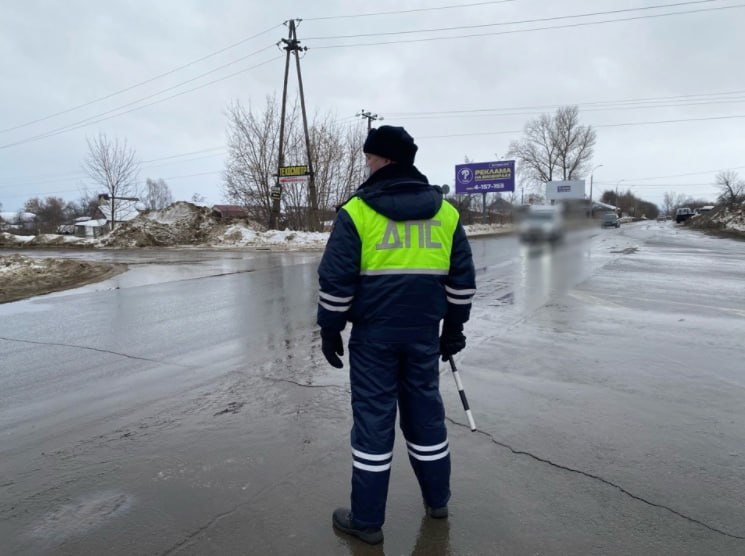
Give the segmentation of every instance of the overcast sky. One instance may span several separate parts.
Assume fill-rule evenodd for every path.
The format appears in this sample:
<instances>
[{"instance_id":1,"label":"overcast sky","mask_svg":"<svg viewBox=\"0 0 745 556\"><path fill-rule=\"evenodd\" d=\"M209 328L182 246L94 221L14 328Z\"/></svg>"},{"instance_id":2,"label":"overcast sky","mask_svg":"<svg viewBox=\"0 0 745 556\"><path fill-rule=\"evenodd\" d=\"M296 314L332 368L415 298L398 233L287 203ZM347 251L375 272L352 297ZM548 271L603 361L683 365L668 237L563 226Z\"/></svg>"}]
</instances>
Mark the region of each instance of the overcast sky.
<instances>
[{"instance_id":1,"label":"overcast sky","mask_svg":"<svg viewBox=\"0 0 745 556\"><path fill-rule=\"evenodd\" d=\"M0 201L5 211L17 210L31 197L59 196L69 201L78 199L87 184L80 165L86 153L86 138L101 133L128 140L142 163L140 178L165 178L177 200L188 200L197 192L210 203L224 202L222 186L226 138L225 106L234 99L261 106L266 96L281 92L284 56L273 44L286 35L285 19L302 17L297 36L309 49L302 61L306 101L310 113L331 113L350 125L367 125L354 115L363 108L382 115L388 124L406 126L420 147L416 165L435 183L453 183L454 166L466 156L478 162L502 158L511 140L520 138L525 121L560 105L579 104L581 121L597 128L593 197L598 198L604 189L630 189L644 199L659 204L667 191L713 200L717 196L713 178L718 170L736 168L745 177L745 33L745 2L722 0L691 2L668 0L528 0L481 2L460 0L296 1L221 0L95 1L4 0L0 15ZM212 81L216 82L159 102ZM415 32L452 27L461 29Z\"/></svg>"}]
</instances>

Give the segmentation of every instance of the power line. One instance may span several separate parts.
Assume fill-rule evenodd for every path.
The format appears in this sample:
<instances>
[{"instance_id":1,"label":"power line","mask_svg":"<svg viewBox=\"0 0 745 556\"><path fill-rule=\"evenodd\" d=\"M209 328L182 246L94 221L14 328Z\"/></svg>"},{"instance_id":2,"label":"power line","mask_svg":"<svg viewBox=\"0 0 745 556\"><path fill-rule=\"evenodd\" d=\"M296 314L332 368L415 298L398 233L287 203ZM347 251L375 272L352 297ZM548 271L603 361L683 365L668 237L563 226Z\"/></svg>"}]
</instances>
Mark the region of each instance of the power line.
<instances>
[{"instance_id":1,"label":"power line","mask_svg":"<svg viewBox=\"0 0 745 556\"><path fill-rule=\"evenodd\" d=\"M141 168L147 170L164 166L189 162L221 155L226 152L226 148L224 147L214 147L146 160L141 162ZM37 176L13 177L0 177L4 182L15 181L12 185L8 184L0 185L0 189L6 189L15 187L32 186L54 183L62 183L89 176L86 172L77 171L59 174L48 174ZM191 155L200 154L214 151L219 151L209 155L187 158L183 158ZM172 162L158 165L150 165L150 163L163 161L166 160L172 160ZM179 158L183 160L173 160Z\"/></svg>"},{"instance_id":2,"label":"power line","mask_svg":"<svg viewBox=\"0 0 745 556\"><path fill-rule=\"evenodd\" d=\"M668 101L682 101L686 99L699 102L734 101L745 97L731 98L725 98L728 96L745 94L745 90L711 93L700 93L670 96L652 97L597 101L578 102L574 101L557 104L520 106L495 108L484 108L461 110L454 110L411 112L388 112L389 116L402 117L449 115L481 114L487 112L496 112L500 111L509 112L520 110L538 110L553 109L568 105L575 105L579 107L590 106L598 106L619 107L637 104L649 104L653 107L663 107L667 105L654 104L650 103L662 103ZM724 98L713 98L709 101L706 97L726 97Z\"/></svg>"},{"instance_id":3,"label":"power line","mask_svg":"<svg viewBox=\"0 0 745 556\"><path fill-rule=\"evenodd\" d=\"M398 31L367 33L348 35L342 35L319 37L306 37L305 40L328 40L402 35L409 34L425 33L472 29L546 22L580 18L633 12L644 11L697 4L702 4L714 2L719 0L692 0L688 1L635 8L629 8L613 10L570 15L565 15L531 19L511 21L502 21L493 23L437 28L421 29Z\"/></svg>"},{"instance_id":4,"label":"power line","mask_svg":"<svg viewBox=\"0 0 745 556\"><path fill-rule=\"evenodd\" d=\"M634 178L628 181L644 181L660 179L666 179L673 178L694 176L708 174L725 171L734 170L745 169L745 166L739 166L733 167L715 169L681 174L660 176L640 178ZM613 181L605 182L604 180L599 182L595 182L604 185L612 185L617 182Z\"/></svg>"},{"instance_id":5,"label":"power line","mask_svg":"<svg viewBox=\"0 0 745 556\"><path fill-rule=\"evenodd\" d=\"M339 19L358 18L377 16L395 15L435 11L473 7L508 3L517 1L519 0L498 0L494 1L489 1L474 3L442 6L438 7L412 9L367 13L319 17L311 18L304 18L300 21L315 21Z\"/></svg>"},{"instance_id":6,"label":"power line","mask_svg":"<svg viewBox=\"0 0 745 556\"><path fill-rule=\"evenodd\" d=\"M577 105L585 112L605 112L623 110L633 110L675 108L693 106L707 106L717 104L736 104L745 103L745 97L740 99L722 100L681 103L650 105L613 106L592 108L582 108L582 105ZM403 117L399 117L398 119L407 121L412 120L420 120L450 118L476 118L499 117L530 116L538 114L535 110L531 112L519 112L455 114L427 115L415 115Z\"/></svg>"},{"instance_id":7,"label":"power line","mask_svg":"<svg viewBox=\"0 0 745 556\"><path fill-rule=\"evenodd\" d=\"M0 133L4 133L32 125L61 115L66 114L127 92L167 76L208 59L272 31L282 24L277 24L261 32L251 36L192 61L160 74L109 94L55 113L39 118L8 128L0 130Z\"/></svg>"},{"instance_id":8,"label":"power line","mask_svg":"<svg viewBox=\"0 0 745 556\"><path fill-rule=\"evenodd\" d=\"M674 123L678 123L698 121L723 120L745 118L745 114L741 115L717 116L694 118L688 118L667 120L640 122L630 122L611 124L605 124L592 126L599 128L606 128L619 127L643 125L652 125Z\"/></svg>"},{"instance_id":9,"label":"power line","mask_svg":"<svg viewBox=\"0 0 745 556\"><path fill-rule=\"evenodd\" d=\"M26 192L13 195L5 195L5 199L30 198L44 196L49 196L59 194L80 192L80 188L76 189L61 190L39 193L30 193ZM162 178L166 181L171 181L181 179L211 175L222 174L223 170L217 171L203 172L192 174L173 176Z\"/></svg>"},{"instance_id":10,"label":"power line","mask_svg":"<svg viewBox=\"0 0 745 556\"><path fill-rule=\"evenodd\" d=\"M730 6L716 7L648 15L589 22L582 22L570 24L501 31L486 33L430 37L425 38L361 43L345 43L321 46L314 46L314 49L331 49L402 44L471 38L490 36L505 35L549 30L575 28L604 24L674 16L743 8L745 4L739 4Z\"/></svg>"},{"instance_id":11,"label":"power line","mask_svg":"<svg viewBox=\"0 0 745 556\"><path fill-rule=\"evenodd\" d=\"M77 126L78 125L115 112L124 108L135 105L145 100L156 97L161 94L178 88L186 84L193 82L213 73L265 51L276 45L270 45L237 59L177 84L109 110L52 130L26 139L19 142L6 145L0 145L0 149L17 144L21 144L28 141L55 135L60 131Z\"/></svg>"},{"instance_id":12,"label":"power line","mask_svg":"<svg viewBox=\"0 0 745 556\"><path fill-rule=\"evenodd\" d=\"M49 132L14 142L0 145L0 149L4 149L32 142L72 131L140 110L166 101L203 88L213 84L230 78L275 61L280 57L274 57L258 64L230 74L195 87L161 99L122 112L98 119L93 119L89 118ZM128 102L128 104L99 115L107 114L133 104ZM139 102L145 98L150 98L166 91L165 90L134 102Z\"/></svg>"},{"instance_id":13,"label":"power line","mask_svg":"<svg viewBox=\"0 0 745 556\"><path fill-rule=\"evenodd\" d=\"M718 116L695 118L688 118L668 120L630 122L611 124L593 124L592 127L597 128L607 128L631 126L652 125L700 121L719 120L738 119L745 118L745 114L741 115ZM432 139L477 136L485 136L523 133L523 130L505 130L501 131L489 131L427 136L418 136L417 139Z\"/></svg>"}]
</instances>

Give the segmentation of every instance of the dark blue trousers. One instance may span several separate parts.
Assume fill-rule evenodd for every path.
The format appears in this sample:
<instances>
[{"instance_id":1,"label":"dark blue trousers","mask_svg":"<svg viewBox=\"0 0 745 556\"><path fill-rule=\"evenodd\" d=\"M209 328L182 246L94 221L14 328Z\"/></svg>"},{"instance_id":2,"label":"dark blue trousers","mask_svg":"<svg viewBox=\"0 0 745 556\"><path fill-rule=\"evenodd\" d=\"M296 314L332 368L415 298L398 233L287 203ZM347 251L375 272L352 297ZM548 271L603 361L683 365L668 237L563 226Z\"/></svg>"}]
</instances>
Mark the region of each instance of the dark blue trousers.
<instances>
[{"instance_id":1,"label":"dark blue trousers","mask_svg":"<svg viewBox=\"0 0 745 556\"><path fill-rule=\"evenodd\" d=\"M443 405L439 390L439 344L436 335L430 342L402 343L375 342L356 337L353 332L349 345L350 357L350 376L354 425L351 434L353 465L351 502L352 518L358 527L380 528L384 522L394 441L397 406L400 411L400 426L407 445L410 462L419 483L424 502L431 507L441 507L447 504L450 496L449 483L451 465Z\"/></svg>"}]
</instances>

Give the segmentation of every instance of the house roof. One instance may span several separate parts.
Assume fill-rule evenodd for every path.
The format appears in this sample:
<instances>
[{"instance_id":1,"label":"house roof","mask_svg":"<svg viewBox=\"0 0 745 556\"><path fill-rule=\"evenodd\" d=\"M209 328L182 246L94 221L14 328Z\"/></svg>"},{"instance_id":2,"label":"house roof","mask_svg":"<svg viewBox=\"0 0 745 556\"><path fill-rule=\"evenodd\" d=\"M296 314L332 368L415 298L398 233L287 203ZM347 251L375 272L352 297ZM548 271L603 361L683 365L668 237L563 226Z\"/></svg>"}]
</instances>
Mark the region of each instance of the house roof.
<instances>
[{"instance_id":1,"label":"house roof","mask_svg":"<svg viewBox=\"0 0 745 556\"><path fill-rule=\"evenodd\" d=\"M224 218L229 218L244 217L247 215L245 207L238 205L213 205L212 210L217 213Z\"/></svg>"},{"instance_id":2,"label":"house roof","mask_svg":"<svg viewBox=\"0 0 745 556\"><path fill-rule=\"evenodd\" d=\"M136 207L135 203L128 201L118 201L115 206L115 215L117 222L130 221L139 215L139 211ZM99 204L98 208L102 214L103 214L107 221L111 221L111 207L108 201L103 201Z\"/></svg>"},{"instance_id":3,"label":"house roof","mask_svg":"<svg viewBox=\"0 0 745 556\"><path fill-rule=\"evenodd\" d=\"M20 218L23 222L32 222L36 218L36 214L28 212L15 212L5 211L0 213L0 218L7 223L12 224L16 224L20 223L19 220L19 214Z\"/></svg>"},{"instance_id":4,"label":"house roof","mask_svg":"<svg viewBox=\"0 0 745 556\"><path fill-rule=\"evenodd\" d=\"M91 227L92 228L97 227L101 227L106 225L107 221L106 219L100 219L96 220L94 219L75 223L75 226Z\"/></svg>"}]
</instances>

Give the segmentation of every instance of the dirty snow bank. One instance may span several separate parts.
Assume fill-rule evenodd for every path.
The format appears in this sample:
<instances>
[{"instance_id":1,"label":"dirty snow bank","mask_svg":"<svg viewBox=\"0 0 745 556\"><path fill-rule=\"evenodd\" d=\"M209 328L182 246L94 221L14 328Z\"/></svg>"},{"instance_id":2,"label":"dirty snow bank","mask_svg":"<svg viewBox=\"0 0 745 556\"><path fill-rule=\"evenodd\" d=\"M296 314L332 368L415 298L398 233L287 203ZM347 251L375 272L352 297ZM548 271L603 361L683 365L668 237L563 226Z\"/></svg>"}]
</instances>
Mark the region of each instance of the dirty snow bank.
<instances>
[{"instance_id":1,"label":"dirty snow bank","mask_svg":"<svg viewBox=\"0 0 745 556\"><path fill-rule=\"evenodd\" d=\"M92 262L70 259L34 258L17 255L0 256L0 303L5 303L56 291L67 289L109 278L125 270L126 265Z\"/></svg>"},{"instance_id":2,"label":"dirty snow bank","mask_svg":"<svg viewBox=\"0 0 745 556\"><path fill-rule=\"evenodd\" d=\"M693 228L708 230L714 230L743 237L745 237L745 203L738 206L721 206L708 214L700 215L693 218L688 221Z\"/></svg>"},{"instance_id":3,"label":"dirty snow bank","mask_svg":"<svg viewBox=\"0 0 745 556\"><path fill-rule=\"evenodd\" d=\"M35 236L30 236L14 235L3 231L0 235L0 247L36 247L40 246L59 247L92 247L96 245L96 240L67 235L47 234L42 234Z\"/></svg>"},{"instance_id":4,"label":"dirty snow bank","mask_svg":"<svg viewBox=\"0 0 745 556\"><path fill-rule=\"evenodd\" d=\"M5 233L0 235L0 246L9 247L34 246L63 246L125 248L188 246L208 248L234 248L245 247L259 249L286 250L324 249L329 236L329 232L312 232L267 230L260 224L246 220L223 221L212 213L211 209L186 202L177 202L164 209L145 212L130 221L119 223L113 232L95 240L61 235L15 236ZM467 236L472 237L512 232L512 225L490 225L477 224L465 226Z\"/></svg>"}]
</instances>

